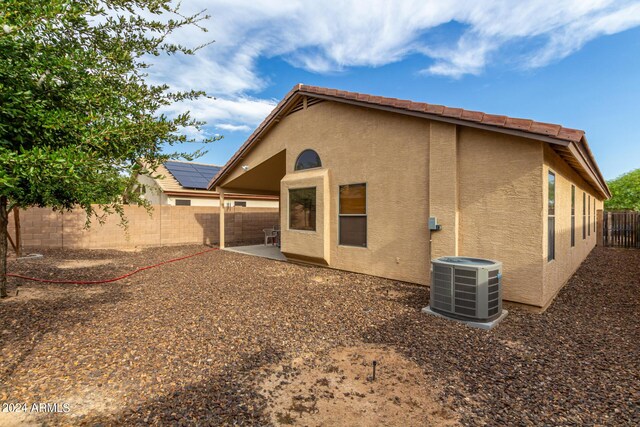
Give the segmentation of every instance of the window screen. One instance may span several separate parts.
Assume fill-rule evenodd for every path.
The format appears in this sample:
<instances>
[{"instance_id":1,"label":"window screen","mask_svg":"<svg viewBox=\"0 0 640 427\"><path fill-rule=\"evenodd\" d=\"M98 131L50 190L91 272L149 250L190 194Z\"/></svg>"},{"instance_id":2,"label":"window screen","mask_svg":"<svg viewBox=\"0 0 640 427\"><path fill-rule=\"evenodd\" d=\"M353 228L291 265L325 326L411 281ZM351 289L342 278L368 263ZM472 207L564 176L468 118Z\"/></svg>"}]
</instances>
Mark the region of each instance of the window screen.
<instances>
[{"instance_id":1,"label":"window screen","mask_svg":"<svg viewBox=\"0 0 640 427\"><path fill-rule=\"evenodd\" d=\"M590 237L591 233L591 198L589 194L588 199L588 222L587 220L588 228L588 233L587 233Z\"/></svg>"},{"instance_id":2,"label":"window screen","mask_svg":"<svg viewBox=\"0 0 640 427\"><path fill-rule=\"evenodd\" d=\"M339 187L339 245L367 247L367 223L366 200L366 184L352 184Z\"/></svg>"},{"instance_id":3,"label":"window screen","mask_svg":"<svg viewBox=\"0 0 640 427\"><path fill-rule=\"evenodd\" d=\"M583 201L582 224L582 228L583 240L586 239L586 223L587 225L586 216L586 194L587 193L583 192Z\"/></svg>"},{"instance_id":4,"label":"window screen","mask_svg":"<svg viewBox=\"0 0 640 427\"><path fill-rule=\"evenodd\" d=\"M175 204L177 206L191 206L191 200L189 199L176 199Z\"/></svg>"},{"instance_id":5,"label":"window screen","mask_svg":"<svg viewBox=\"0 0 640 427\"><path fill-rule=\"evenodd\" d=\"M292 189L289 190L289 228L296 230L316 231L316 187L310 187L310 188Z\"/></svg>"},{"instance_id":6,"label":"window screen","mask_svg":"<svg viewBox=\"0 0 640 427\"><path fill-rule=\"evenodd\" d=\"M572 185L571 188L571 242L571 247L575 247L575 186Z\"/></svg>"},{"instance_id":7,"label":"window screen","mask_svg":"<svg viewBox=\"0 0 640 427\"><path fill-rule=\"evenodd\" d=\"M245 207L247 206L247 202L245 201L234 201L234 206L237 207Z\"/></svg>"},{"instance_id":8,"label":"window screen","mask_svg":"<svg viewBox=\"0 0 640 427\"><path fill-rule=\"evenodd\" d=\"M548 261L555 260L555 189L555 175L553 172L549 172L548 177Z\"/></svg>"}]
</instances>

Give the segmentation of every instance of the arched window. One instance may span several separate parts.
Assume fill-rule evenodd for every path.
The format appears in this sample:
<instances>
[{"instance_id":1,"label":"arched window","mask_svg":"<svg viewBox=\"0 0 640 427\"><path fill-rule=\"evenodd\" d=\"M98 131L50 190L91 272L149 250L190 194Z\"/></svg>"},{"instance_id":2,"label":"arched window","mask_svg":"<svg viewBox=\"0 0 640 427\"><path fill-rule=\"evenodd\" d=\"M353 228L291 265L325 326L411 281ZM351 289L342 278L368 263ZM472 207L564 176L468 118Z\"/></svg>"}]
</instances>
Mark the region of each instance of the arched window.
<instances>
[{"instance_id":1,"label":"arched window","mask_svg":"<svg viewBox=\"0 0 640 427\"><path fill-rule=\"evenodd\" d=\"M306 149L300 153L296 161L294 170L301 170L315 168L322 166L321 161L319 155L315 151L310 149Z\"/></svg>"}]
</instances>

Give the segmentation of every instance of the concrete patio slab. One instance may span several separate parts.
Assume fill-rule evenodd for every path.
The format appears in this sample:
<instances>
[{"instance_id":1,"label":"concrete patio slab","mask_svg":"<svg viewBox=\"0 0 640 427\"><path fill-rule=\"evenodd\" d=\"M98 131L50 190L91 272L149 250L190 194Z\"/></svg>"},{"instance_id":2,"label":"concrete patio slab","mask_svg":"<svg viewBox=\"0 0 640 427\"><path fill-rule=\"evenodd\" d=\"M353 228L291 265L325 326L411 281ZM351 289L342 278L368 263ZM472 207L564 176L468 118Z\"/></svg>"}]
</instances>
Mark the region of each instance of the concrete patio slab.
<instances>
[{"instance_id":1,"label":"concrete patio slab","mask_svg":"<svg viewBox=\"0 0 640 427\"><path fill-rule=\"evenodd\" d=\"M226 247L224 250L250 255L271 259L283 261L287 260L285 256L281 252L279 247L272 245L247 245L249 246Z\"/></svg>"}]
</instances>

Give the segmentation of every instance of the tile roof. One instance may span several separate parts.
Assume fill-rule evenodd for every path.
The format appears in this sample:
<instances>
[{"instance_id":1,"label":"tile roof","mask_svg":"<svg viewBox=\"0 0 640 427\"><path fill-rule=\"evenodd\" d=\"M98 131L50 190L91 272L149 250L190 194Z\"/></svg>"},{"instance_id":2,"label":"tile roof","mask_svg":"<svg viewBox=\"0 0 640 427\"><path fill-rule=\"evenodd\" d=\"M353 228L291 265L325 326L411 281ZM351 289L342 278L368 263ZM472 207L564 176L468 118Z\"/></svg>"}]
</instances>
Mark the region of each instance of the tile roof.
<instances>
[{"instance_id":1,"label":"tile roof","mask_svg":"<svg viewBox=\"0 0 640 427\"><path fill-rule=\"evenodd\" d=\"M272 124L292 98L298 95L316 95L323 98L352 103L373 108L381 108L393 110L400 112L416 113L435 120L453 121L458 123L478 126L501 131L529 134L554 140L563 145L575 144L583 147L592 163L595 170L597 184L603 188L603 195L610 197L610 193L605 181L586 142L584 130L566 128L560 125L519 118L490 114L482 112L448 107L442 105L432 104L346 91L302 84L297 84L292 88L255 130L218 173L209 183L209 189L218 182L244 153L260 140L259 135Z\"/></svg>"},{"instance_id":2,"label":"tile roof","mask_svg":"<svg viewBox=\"0 0 640 427\"><path fill-rule=\"evenodd\" d=\"M305 92L309 94L315 94L356 101L377 106L390 107L394 109L410 111L459 120L463 121L547 136L555 139L576 142L580 141L586 132L581 130L566 128L560 125L519 118L513 118L502 115L496 115L459 108L453 108L441 105L371 95L300 84L295 87L294 91Z\"/></svg>"}]
</instances>

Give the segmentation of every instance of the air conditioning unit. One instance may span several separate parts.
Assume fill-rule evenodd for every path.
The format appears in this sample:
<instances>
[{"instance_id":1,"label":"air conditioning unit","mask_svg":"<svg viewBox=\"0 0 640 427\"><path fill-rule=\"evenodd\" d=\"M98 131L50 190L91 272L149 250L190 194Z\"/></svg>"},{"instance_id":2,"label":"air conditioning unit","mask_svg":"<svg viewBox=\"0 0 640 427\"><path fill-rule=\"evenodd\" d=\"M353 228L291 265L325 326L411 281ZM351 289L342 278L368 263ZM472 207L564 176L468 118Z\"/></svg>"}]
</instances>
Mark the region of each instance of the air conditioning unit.
<instances>
[{"instance_id":1,"label":"air conditioning unit","mask_svg":"<svg viewBox=\"0 0 640 427\"><path fill-rule=\"evenodd\" d=\"M502 315L502 291L501 287L502 269L502 262L478 258L458 257L443 257L432 260L432 271L430 297L430 307L432 311L450 317L477 322L491 322Z\"/></svg>"}]
</instances>

